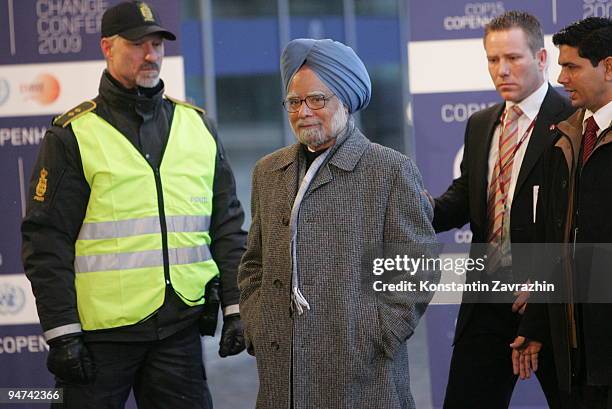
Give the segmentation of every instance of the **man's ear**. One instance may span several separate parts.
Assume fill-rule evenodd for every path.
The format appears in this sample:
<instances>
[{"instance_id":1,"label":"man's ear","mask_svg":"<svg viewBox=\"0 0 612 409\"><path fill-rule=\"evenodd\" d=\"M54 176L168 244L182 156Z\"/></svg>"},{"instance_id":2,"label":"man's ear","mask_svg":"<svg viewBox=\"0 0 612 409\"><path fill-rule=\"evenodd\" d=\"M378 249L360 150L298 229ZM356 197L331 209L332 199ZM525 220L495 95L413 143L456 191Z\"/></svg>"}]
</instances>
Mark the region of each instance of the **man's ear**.
<instances>
[{"instance_id":1,"label":"man's ear","mask_svg":"<svg viewBox=\"0 0 612 409\"><path fill-rule=\"evenodd\" d=\"M612 81L612 56L608 56L602 61L604 66L605 73L604 73L606 82L607 81Z\"/></svg>"},{"instance_id":2,"label":"man's ear","mask_svg":"<svg viewBox=\"0 0 612 409\"><path fill-rule=\"evenodd\" d=\"M547 55L548 57L547 51L545 48L541 48L541 49L537 51L535 55L537 60L538 60L538 64L541 70L545 70L547 67Z\"/></svg>"},{"instance_id":3,"label":"man's ear","mask_svg":"<svg viewBox=\"0 0 612 409\"><path fill-rule=\"evenodd\" d=\"M112 42L113 41L108 38L102 38L100 41L100 48L105 59L109 59L111 55Z\"/></svg>"}]
</instances>

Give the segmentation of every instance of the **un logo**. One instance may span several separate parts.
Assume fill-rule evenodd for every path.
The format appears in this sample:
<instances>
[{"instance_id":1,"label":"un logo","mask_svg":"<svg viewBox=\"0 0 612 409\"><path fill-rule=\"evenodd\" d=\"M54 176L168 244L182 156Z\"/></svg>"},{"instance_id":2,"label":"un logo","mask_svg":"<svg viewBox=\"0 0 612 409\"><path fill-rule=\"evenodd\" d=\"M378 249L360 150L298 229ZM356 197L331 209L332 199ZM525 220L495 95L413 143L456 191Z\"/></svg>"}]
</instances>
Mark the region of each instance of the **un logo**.
<instances>
[{"instance_id":1,"label":"un logo","mask_svg":"<svg viewBox=\"0 0 612 409\"><path fill-rule=\"evenodd\" d=\"M21 287L7 283L3 283L5 284L0 284L0 315L16 314L22 310L25 304L25 292Z\"/></svg>"}]
</instances>

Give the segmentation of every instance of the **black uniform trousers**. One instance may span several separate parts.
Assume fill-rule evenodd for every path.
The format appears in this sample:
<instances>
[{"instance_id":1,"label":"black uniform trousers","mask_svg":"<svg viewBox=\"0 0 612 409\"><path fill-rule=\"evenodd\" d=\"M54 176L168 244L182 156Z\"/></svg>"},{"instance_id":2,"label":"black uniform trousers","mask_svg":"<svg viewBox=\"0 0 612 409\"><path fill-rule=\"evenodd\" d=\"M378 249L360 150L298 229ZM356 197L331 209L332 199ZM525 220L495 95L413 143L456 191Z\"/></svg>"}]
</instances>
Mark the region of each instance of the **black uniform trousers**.
<instances>
[{"instance_id":1,"label":"black uniform trousers","mask_svg":"<svg viewBox=\"0 0 612 409\"><path fill-rule=\"evenodd\" d=\"M516 337L520 318L520 314L512 312L510 304L475 304L470 320L454 346L443 409L508 409L514 388L518 378L513 372L510 345ZM557 409L562 407L552 353L549 347L545 345L539 355L537 376L551 409Z\"/></svg>"},{"instance_id":2,"label":"black uniform trousers","mask_svg":"<svg viewBox=\"0 0 612 409\"><path fill-rule=\"evenodd\" d=\"M205 369L203 364L201 341L197 325L192 325L162 340L142 342L88 342L87 346L92 356L95 367L95 379L87 385L70 384L56 378L56 388L63 388L63 403L52 405L52 408L78 409L123 409L132 388L139 409L212 409L212 399L206 383Z\"/></svg>"}]
</instances>

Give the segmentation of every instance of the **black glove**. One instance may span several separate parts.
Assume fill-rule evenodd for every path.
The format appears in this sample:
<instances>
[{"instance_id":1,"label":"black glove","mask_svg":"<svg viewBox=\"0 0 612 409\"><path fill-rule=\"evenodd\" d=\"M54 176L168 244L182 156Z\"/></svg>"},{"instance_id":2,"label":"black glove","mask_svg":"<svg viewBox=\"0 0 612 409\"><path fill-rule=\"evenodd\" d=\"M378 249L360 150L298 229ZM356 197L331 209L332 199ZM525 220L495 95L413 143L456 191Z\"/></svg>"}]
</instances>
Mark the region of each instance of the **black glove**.
<instances>
[{"instance_id":1,"label":"black glove","mask_svg":"<svg viewBox=\"0 0 612 409\"><path fill-rule=\"evenodd\" d=\"M89 352L81 335L70 335L49 341L50 348L47 360L47 366L50 372L62 380L72 383L86 384L92 381L94 377L94 365Z\"/></svg>"},{"instance_id":2,"label":"black glove","mask_svg":"<svg viewBox=\"0 0 612 409\"><path fill-rule=\"evenodd\" d=\"M220 343L219 356L224 357L238 354L245 349L244 331L244 327L238 312L224 317L224 322L221 335Z\"/></svg>"}]
</instances>

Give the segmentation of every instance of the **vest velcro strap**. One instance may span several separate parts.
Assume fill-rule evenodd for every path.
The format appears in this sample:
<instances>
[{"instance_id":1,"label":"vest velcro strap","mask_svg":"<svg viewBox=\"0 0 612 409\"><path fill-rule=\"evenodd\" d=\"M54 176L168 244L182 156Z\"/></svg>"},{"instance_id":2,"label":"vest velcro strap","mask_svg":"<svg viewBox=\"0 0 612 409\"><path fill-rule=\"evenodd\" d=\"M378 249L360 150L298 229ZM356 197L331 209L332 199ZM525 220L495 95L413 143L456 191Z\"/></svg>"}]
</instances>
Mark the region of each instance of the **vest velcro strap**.
<instances>
[{"instance_id":1,"label":"vest velcro strap","mask_svg":"<svg viewBox=\"0 0 612 409\"><path fill-rule=\"evenodd\" d=\"M117 221L111 221L91 223L83 223L82 227L77 240L92 240L117 238L148 234L152 234L161 233L161 226L159 216L152 216L143 218ZM210 226L210 216L166 216L167 231L173 233L197 232L208 231Z\"/></svg>"},{"instance_id":2,"label":"vest velcro strap","mask_svg":"<svg viewBox=\"0 0 612 409\"><path fill-rule=\"evenodd\" d=\"M77 274L82 273L108 271L125 270L142 268L163 267L163 258L161 249L126 253L80 256L75 257L75 271ZM206 245L196 247L192 247L168 249L169 259L170 265L191 264L206 261L212 259L209 247Z\"/></svg>"}]
</instances>

